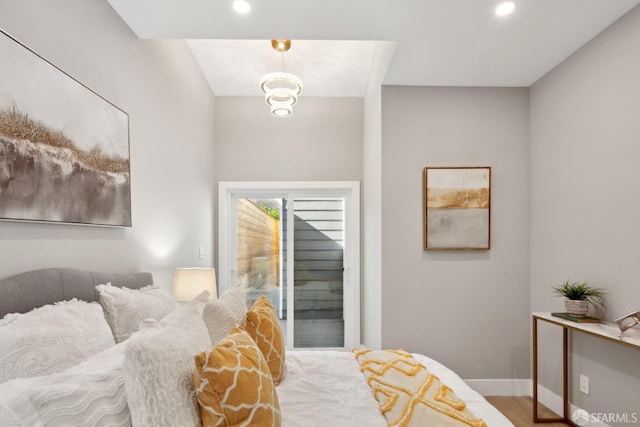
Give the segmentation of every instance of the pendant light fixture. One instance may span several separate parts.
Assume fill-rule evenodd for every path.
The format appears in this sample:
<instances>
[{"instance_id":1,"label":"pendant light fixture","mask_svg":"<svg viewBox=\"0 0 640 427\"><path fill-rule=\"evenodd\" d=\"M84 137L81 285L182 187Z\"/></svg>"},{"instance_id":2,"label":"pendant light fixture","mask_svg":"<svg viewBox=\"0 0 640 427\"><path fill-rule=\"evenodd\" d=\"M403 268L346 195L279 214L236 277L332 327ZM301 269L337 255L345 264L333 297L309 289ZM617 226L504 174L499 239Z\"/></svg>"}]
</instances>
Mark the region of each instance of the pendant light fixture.
<instances>
[{"instance_id":1,"label":"pendant light fixture","mask_svg":"<svg viewBox=\"0 0 640 427\"><path fill-rule=\"evenodd\" d=\"M289 50L291 46L291 40L271 40L272 48L275 50L279 60L276 70L282 70L269 73L263 76L260 81L260 89L264 93L266 102L270 107L272 115L276 117L288 117L292 114L293 106L297 103L297 99L303 89L302 81L298 77L291 73L286 72L284 57L285 52Z\"/></svg>"}]
</instances>

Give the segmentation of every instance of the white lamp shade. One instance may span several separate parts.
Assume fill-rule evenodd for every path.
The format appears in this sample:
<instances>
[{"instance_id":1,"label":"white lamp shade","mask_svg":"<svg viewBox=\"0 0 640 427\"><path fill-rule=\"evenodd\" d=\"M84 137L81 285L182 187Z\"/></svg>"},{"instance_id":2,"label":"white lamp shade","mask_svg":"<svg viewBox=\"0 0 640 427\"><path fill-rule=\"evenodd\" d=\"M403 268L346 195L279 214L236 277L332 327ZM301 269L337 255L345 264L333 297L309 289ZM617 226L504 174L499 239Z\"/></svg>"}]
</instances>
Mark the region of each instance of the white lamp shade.
<instances>
[{"instance_id":1,"label":"white lamp shade","mask_svg":"<svg viewBox=\"0 0 640 427\"><path fill-rule=\"evenodd\" d=\"M173 294L177 301L189 301L201 293L206 290L210 292L210 299L217 298L215 271L213 268L178 268L175 272L173 286Z\"/></svg>"}]
</instances>

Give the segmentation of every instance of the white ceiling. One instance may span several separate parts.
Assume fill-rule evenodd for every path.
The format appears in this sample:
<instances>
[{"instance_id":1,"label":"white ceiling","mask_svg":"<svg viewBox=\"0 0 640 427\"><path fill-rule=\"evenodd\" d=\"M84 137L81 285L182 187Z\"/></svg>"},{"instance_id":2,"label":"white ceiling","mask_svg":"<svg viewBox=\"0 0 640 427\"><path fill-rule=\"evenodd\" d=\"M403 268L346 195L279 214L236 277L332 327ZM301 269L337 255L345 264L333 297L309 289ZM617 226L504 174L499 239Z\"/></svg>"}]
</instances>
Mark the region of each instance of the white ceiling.
<instances>
[{"instance_id":1,"label":"white ceiling","mask_svg":"<svg viewBox=\"0 0 640 427\"><path fill-rule=\"evenodd\" d=\"M515 0L517 10L509 17L497 17L493 12L499 0L251 0L252 11L244 16L233 11L230 0L107 0L139 38L191 39L189 45L216 95L223 96L259 95L258 82L261 75L273 70L274 53L268 41L273 38L292 38L292 49L285 55L287 70L299 75L305 84L305 96L362 96L375 66L386 66L389 52L393 53L381 83L389 85L447 86L529 86L637 4L640 0Z\"/></svg>"},{"instance_id":2,"label":"white ceiling","mask_svg":"<svg viewBox=\"0 0 640 427\"><path fill-rule=\"evenodd\" d=\"M270 71L284 71L277 67L283 57L286 70L295 73L304 83L304 96L330 96L362 97L365 91L376 43L368 41L338 41L294 40L289 51L282 55L272 49L270 40L189 40L188 44L211 86L217 96L246 96L261 95L258 84L261 76Z\"/></svg>"}]
</instances>

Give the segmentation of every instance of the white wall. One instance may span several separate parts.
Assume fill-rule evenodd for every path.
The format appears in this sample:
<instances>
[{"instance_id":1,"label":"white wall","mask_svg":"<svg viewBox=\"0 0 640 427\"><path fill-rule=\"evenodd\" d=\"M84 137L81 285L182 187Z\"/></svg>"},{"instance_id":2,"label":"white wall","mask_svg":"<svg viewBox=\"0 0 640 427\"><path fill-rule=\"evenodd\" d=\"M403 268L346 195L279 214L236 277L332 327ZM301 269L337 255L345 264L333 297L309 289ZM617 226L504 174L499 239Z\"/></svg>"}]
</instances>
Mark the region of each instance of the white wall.
<instances>
[{"instance_id":1,"label":"white wall","mask_svg":"<svg viewBox=\"0 0 640 427\"><path fill-rule=\"evenodd\" d=\"M640 170L638 163L640 150L640 7L636 7L531 87L531 144L530 157L531 179L531 254L530 267L531 311L562 311L562 300L553 296L550 286L568 279L584 281L605 288L608 293L607 320L625 314L625 307L640 309L640 290L637 267L639 255L640 228L638 222ZM640 412L638 393L640 386L639 351L577 335L573 345L572 401L590 412ZM540 345L544 356L542 363L546 374L542 379L544 386L560 393L558 350L561 345L558 334L547 330ZM591 393L588 397L577 391L579 372L591 378Z\"/></svg>"},{"instance_id":2,"label":"white wall","mask_svg":"<svg viewBox=\"0 0 640 427\"><path fill-rule=\"evenodd\" d=\"M361 342L367 347L377 349L381 348L382 314L382 193L382 175L381 116L381 88L379 84L374 88L370 87L364 100L364 119L363 128L364 132L363 159L362 224L362 239L363 243L362 258L361 321Z\"/></svg>"},{"instance_id":3,"label":"white wall","mask_svg":"<svg viewBox=\"0 0 640 427\"><path fill-rule=\"evenodd\" d=\"M0 2L0 27L65 71L128 113L130 121L130 149L132 192L132 228L105 228L67 225L0 222L0 277L38 268L62 266L111 272L152 271L158 285L170 289L174 268L180 266L213 266L213 196L214 98L184 42L139 40L104 0L29 0ZM198 260L198 246L205 249L205 260Z\"/></svg>"},{"instance_id":4,"label":"white wall","mask_svg":"<svg viewBox=\"0 0 640 427\"><path fill-rule=\"evenodd\" d=\"M362 263L361 318L361 343L367 347L377 349L381 348L382 284L382 175L381 106L382 102L381 83L395 49L395 43L389 42L377 42L364 100L363 131L363 174L362 197L362 237L363 245L361 253Z\"/></svg>"},{"instance_id":5,"label":"white wall","mask_svg":"<svg viewBox=\"0 0 640 427\"><path fill-rule=\"evenodd\" d=\"M384 86L382 93L382 343L383 347L401 347L409 351L424 353L446 364L465 378L503 379L529 378L528 215L528 90L524 88L441 88ZM468 252L424 252L423 247L423 193L422 174L424 166L492 166L491 233L491 250Z\"/></svg>"},{"instance_id":6,"label":"white wall","mask_svg":"<svg viewBox=\"0 0 640 427\"><path fill-rule=\"evenodd\" d=\"M216 180L223 181L362 181L363 98L325 98L301 97L289 119L272 117L263 97L216 97Z\"/></svg>"}]
</instances>

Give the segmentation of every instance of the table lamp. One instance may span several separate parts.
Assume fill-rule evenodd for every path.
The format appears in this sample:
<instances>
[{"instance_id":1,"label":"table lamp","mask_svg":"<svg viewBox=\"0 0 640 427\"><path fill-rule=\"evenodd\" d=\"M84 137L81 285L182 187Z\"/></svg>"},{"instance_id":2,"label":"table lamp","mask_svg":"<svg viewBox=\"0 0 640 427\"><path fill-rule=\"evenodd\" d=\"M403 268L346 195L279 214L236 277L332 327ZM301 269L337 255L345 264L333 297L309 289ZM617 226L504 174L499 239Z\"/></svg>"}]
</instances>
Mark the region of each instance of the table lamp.
<instances>
[{"instance_id":1,"label":"table lamp","mask_svg":"<svg viewBox=\"0 0 640 427\"><path fill-rule=\"evenodd\" d=\"M175 272L173 286L173 294L177 301L189 301L201 293L206 290L210 292L210 299L217 299L215 272L214 268L177 268Z\"/></svg>"}]
</instances>

